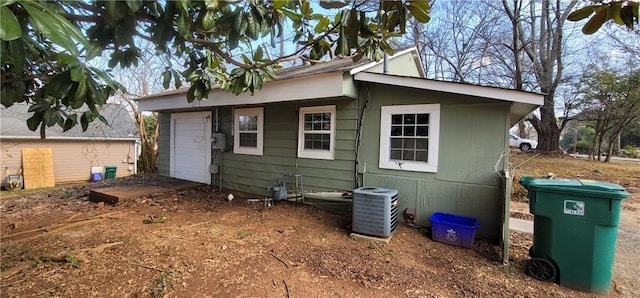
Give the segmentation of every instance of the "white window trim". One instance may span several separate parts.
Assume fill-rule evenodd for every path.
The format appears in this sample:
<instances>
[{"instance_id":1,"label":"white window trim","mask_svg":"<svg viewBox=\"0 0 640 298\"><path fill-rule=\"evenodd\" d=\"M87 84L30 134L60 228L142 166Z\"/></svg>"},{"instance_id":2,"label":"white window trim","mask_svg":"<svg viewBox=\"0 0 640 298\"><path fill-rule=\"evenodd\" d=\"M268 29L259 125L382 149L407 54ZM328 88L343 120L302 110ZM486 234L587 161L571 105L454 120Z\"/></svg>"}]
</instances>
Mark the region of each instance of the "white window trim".
<instances>
[{"instance_id":1,"label":"white window trim","mask_svg":"<svg viewBox=\"0 0 640 298\"><path fill-rule=\"evenodd\" d=\"M440 112L440 104L425 104L423 105L403 105L385 106L381 107L380 149L379 154L379 168L422 172L437 172L439 144ZM410 114L412 113L429 113L429 140L428 163L412 161L399 161L390 159L391 116L393 114Z\"/></svg>"},{"instance_id":2,"label":"white window trim","mask_svg":"<svg viewBox=\"0 0 640 298\"><path fill-rule=\"evenodd\" d=\"M234 153L238 154L255 155L263 155L263 144L264 128L263 124L264 114L264 107L259 107L257 108L238 108L234 110ZM240 146L239 116L257 116L258 122L257 131L257 147L252 147Z\"/></svg>"},{"instance_id":3,"label":"white window trim","mask_svg":"<svg viewBox=\"0 0 640 298\"><path fill-rule=\"evenodd\" d=\"M335 146L336 140L335 136L336 124L336 105L328 105L326 106L300 107L299 114L298 157L303 158L333 160L334 158ZM329 132L330 134L330 147L329 151L321 150L312 150L304 148L304 113L326 113L331 113L331 127Z\"/></svg>"}]
</instances>

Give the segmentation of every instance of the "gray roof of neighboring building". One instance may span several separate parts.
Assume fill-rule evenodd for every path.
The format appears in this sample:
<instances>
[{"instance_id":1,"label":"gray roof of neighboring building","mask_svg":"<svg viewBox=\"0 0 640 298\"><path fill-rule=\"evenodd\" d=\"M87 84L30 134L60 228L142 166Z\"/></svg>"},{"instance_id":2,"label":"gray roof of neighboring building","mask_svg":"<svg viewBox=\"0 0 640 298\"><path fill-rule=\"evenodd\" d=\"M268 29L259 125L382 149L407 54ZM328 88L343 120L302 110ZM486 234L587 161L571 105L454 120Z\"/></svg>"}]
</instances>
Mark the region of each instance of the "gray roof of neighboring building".
<instances>
[{"instance_id":1,"label":"gray roof of neighboring building","mask_svg":"<svg viewBox=\"0 0 640 298\"><path fill-rule=\"evenodd\" d=\"M118 104L108 103L99 108L100 113L106 118L111 125L111 128L97 119L90 123L86 131L82 131L82 127L79 123L71 129L65 132L57 125L46 128L46 137L63 138L74 138L111 139L122 138L135 139L139 136L137 126L133 118L125 106ZM22 103L17 103L8 108L0 105L0 137L6 138L17 137L30 137L39 138L40 134L39 129L35 131L30 131L25 121L34 114L28 111L29 105Z\"/></svg>"},{"instance_id":2,"label":"gray roof of neighboring building","mask_svg":"<svg viewBox=\"0 0 640 298\"><path fill-rule=\"evenodd\" d=\"M367 64L372 62L372 60L366 59L362 59L356 62L355 62L350 58L341 58L333 60L311 64L290 67L281 69L277 71L276 76L277 80L283 80L291 78L338 71L349 71L359 66Z\"/></svg>"}]
</instances>

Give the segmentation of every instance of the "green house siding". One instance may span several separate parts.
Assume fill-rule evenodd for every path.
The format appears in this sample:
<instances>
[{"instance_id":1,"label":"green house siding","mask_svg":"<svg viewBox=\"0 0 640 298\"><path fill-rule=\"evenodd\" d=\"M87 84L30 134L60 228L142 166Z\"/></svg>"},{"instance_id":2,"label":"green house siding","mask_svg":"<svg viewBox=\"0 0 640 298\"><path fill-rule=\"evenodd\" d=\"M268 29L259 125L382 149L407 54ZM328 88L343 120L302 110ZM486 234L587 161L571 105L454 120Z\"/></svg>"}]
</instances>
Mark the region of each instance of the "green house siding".
<instances>
[{"instance_id":1,"label":"green house siding","mask_svg":"<svg viewBox=\"0 0 640 298\"><path fill-rule=\"evenodd\" d=\"M274 179L282 180L284 174L302 174L306 191L352 190L355 186L354 181L355 139L357 127L357 104L355 99L342 98L329 100L317 100L305 102L279 103L268 104L260 106L264 108L264 139L262 156L235 154L232 149L222 154L214 151L212 156L216 156L212 162L216 164L220 162L219 158L223 156L222 167L223 187L240 191L262 195L267 195L267 187L273 183ZM336 105L336 134L334 160L326 160L303 158L297 158L298 130L298 115L300 107ZM227 141L232 147L233 141L231 134L232 118L232 109L219 110L221 126L221 130L227 134ZM292 190L294 179L288 178L287 182ZM212 178L218 183L219 175L214 175Z\"/></svg>"},{"instance_id":2,"label":"green house siding","mask_svg":"<svg viewBox=\"0 0 640 298\"><path fill-rule=\"evenodd\" d=\"M418 213L418 225L429 225L428 218L432 213L437 211L457 214L478 218L481 224L479 235L486 238L497 239L500 235L503 199L500 179L494 172L494 168L503 169L503 161L501 157L505 147L505 137L507 128L505 123L509 107L506 103L470 97L416 90L405 88L376 85L370 86L371 96L363 127L359 163L366 163L366 172L361 174L362 180L366 186L378 186L398 189L402 198L400 202L401 211L407 208L415 208ZM438 162L438 169L436 173L413 172L384 169L379 169L380 117L380 107L389 105L426 104L440 103L440 136Z\"/></svg>"},{"instance_id":3,"label":"green house siding","mask_svg":"<svg viewBox=\"0 0 640 298\"><path fill-rule=\"evenodd\" d=\"M344 98L322 99L295 102L273 103L255 106L264 108L264 143L262 156L233 154L233 107L210 108L214 116L213 131L226 133L226 151L213 150L211 163L219 168L220 174L212 174L212 184L218 186L222 177L222 187L263 196L268 195L267 188L276 179L282 179L284 174L302 174L306 192L351 190L359 186L378 186L398 189L401 195L400 210L416 208L419 225L429 225L428 216L437 211L457 214L478 218L481 225L478 236L497 240L500 236L503 207L502 181L493 169L501 170L505 167L502 155L506 147L506 136L508 132L509 103L468 96L376 84L357 83L361 91L361 99ZM440 137L437 173L401 171L379 168L380 114L382 105L440 104ZM336 105L335 156L333 160L297 158L299 109L303 107ZM170 113L159 113L160 129L158 167L160 175L169 176L170 136ZM286 181L292 190L294 179L290 178ZM358 133L360 127L360 146L356 146ZM356 177L356 158L359 172ZM361 124L360 115L365 115ZM351 206L344 206L345 212Z\"/></svg>"},{"instance_id":4,"label":"green house siding","mask_svg":"<svg viewBox=\"0 0 640 298\"><path fill-rule=\"evenodd\" d=\"M170 176L170 145L171 113L161 112L158 115L159 132L158 141L158 155L157 160L158 174L162 176Z\"/></svg>"}]
</instances>

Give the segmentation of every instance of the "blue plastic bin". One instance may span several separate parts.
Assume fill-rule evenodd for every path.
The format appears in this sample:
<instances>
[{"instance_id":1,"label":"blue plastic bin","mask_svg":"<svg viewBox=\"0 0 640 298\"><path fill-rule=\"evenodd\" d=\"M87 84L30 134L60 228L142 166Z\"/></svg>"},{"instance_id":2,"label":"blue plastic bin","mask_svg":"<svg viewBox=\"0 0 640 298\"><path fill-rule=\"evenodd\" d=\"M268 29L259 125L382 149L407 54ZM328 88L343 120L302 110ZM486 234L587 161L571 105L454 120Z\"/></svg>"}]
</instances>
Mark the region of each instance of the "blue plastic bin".
<instances>
[{"instance_id":1,"label":"blue plastic bin","mask_svg":"<svg viewBox=\"0 0 640 298\"><path fill-rule=\"evenodd\" d=\"M473 243L475 238L475 233L479 226L478 219L445 213L436 212L429 218L432 226L432 232L433 240L435 241L462 247L469 248L473 247Z\"/></svg>"},{"instance_id":2,"label":"blue plastic bin","mask_svg":"<svg viewBox=\"0 0 640 298\"><path fill-rule=\"evenodd\" d=\"M92 173L91 176L91 181L94 182L101 181L102 179L102 173Z\"/></svg>"}]
</instances>

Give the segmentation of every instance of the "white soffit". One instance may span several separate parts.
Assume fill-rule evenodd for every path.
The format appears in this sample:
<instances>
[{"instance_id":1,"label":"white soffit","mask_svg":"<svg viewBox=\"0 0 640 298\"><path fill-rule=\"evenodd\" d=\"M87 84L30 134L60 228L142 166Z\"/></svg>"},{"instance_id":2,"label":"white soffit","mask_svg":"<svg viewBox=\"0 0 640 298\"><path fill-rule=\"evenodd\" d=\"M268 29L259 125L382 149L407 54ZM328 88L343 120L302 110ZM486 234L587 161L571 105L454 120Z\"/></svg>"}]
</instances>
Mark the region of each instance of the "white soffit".
<instances>
[{"instance_id":1,"label":"white soffit","mask_svg":"<svg viewBox=\"0 0 640 298\"><path fill-rule=\"evenodd\" d=\"M542 94L484 86L480 86L453 82L448 82L418 78L397 76L362 72L355 74L354 79L357 81L361 81L398 86L419 89L428 90L487 98L511 102L515 102L529 104L537 106L541 106L544 102L544 98Z\"/></svg>"},{"instance_id":2,"label":"white soffit","mask_svg":"<svg viewBox=\"0 0 640 298\"><path fill-rule=\"evenodd\" d=\"M151 111L223 106L244 105L261 104L270 103L345 96L343 88L344 79L342 70L337 72L326 73L278 81L274 81L266 82L262 89L256 92L252 96L248 91L237 96L230 92L216 88L211 91L207 99L203 100L196 100L189 104L186 99L186 93L187 89L182 89L163 93L141 98L138 99L139 108L144 111Z\"/></svg>"}]
</instances>

